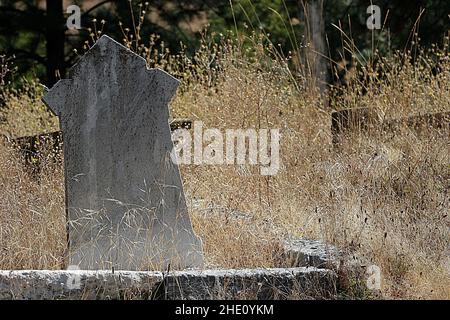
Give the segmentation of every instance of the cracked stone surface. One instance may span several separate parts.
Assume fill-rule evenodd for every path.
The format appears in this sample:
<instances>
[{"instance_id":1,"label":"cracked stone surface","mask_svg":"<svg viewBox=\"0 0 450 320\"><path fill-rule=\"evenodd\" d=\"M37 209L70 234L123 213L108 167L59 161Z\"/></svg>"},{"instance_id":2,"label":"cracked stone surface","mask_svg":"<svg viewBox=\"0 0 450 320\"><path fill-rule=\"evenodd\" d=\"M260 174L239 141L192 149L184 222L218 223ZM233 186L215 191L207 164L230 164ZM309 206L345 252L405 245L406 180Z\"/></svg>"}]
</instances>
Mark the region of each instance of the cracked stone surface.
<instances>
[{"instance_id":1,"label":"cracked stone surface","mask_svg":"<svg viewBox=\"0 0 450 320\"><path fill-rule=\"evenodd\" d=\"M175 271L168 274L150 271L116 271L68 270L64 271L30 270L0 271L0 299L170 299L283 299L304 299L327 298L335 292L336 274L329 270L313 268L276 268L274 269L204 270Z\"/></svg>"},{"instance_id":2,"label":"cracked stone surface","mask_svg":"<svg viewBox=\"0 0 450 320\"><path fill-rule=\"evenodd\" d=\"M197 299L299 299L313 299L331 297L335 292L336 274L330 270L303 267L301 268L244 269L230 270L184 271L177 271L170 274L165 278L165 289L163 298L188 300Z\"/></svg>"},{"instance_id":3,"label":"cracked stone surface","mask_svg":"<svg viewBox=\"0 0 450 320\"><path fill-rule=\"evenodd\" d=\"M340 260L344 254L335 247L318 240L313 240L297 238L289 238L283 242L284 260L287 266L292 267L301 267L312 266L318 268L339 268Z\"/></svg>"},{"instance_id":4,"label":"cracked stone surface","mask_svg":"<svg viewBox=\"0 0 450 320\"><path fill-rule=\"evenodd\" d=\"M41 299L118 299L142 297L146 298L152 295L157 289L163 278L162 273L158 272L121 271L114 273L110 271L68 270L49 271L48 270L16 270L12 271L0 271L0 299L18 299L22 300Z\"/></svg>"}]
</instances>

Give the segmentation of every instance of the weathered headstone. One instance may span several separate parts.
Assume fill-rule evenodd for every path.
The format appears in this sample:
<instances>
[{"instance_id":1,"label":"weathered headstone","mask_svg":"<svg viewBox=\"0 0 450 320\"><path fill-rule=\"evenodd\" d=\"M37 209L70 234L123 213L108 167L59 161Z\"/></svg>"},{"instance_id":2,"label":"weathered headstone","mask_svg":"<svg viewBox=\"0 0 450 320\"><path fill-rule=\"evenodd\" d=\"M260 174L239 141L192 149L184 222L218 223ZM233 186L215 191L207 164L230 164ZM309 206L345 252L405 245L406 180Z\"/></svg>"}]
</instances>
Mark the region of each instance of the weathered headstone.
<instances>
[{"instance_id":1,"label":"weathered headstone","mask_svg":"<svg viewBox=\"0 0 450 320\"><path fill-rule=\"evenodd\" d=\"M64 151L69 249L69 265L77 265L82 269L104 269L108 268L135 270L172 267L201 267L203 261L201 241L194 234L187 210L179 168L171 161L170 152L173 147L168 120L169 116L168 103L176 91L179 81L159 69L147 69L145 60L107 36L102 36L69 72L69 79L60 80L42 99L59 118L64 138Z\"/></svg>"}]
</instances>

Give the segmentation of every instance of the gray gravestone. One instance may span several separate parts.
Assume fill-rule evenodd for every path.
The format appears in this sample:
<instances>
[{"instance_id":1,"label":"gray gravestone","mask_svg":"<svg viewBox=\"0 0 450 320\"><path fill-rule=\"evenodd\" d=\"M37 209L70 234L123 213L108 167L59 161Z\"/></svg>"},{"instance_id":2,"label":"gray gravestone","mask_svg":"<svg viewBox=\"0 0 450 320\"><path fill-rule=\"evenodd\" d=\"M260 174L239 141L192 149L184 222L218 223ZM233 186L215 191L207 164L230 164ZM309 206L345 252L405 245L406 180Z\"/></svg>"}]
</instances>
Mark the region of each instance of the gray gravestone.
<instances>
[{"instance_id":1,"label":"gray gravestone","mask_svg":"<svg viewBox=\"0 0 450 320\"><path fill-rule=\"evenodd\" d=\"M170 152L173 147L168 121L169 117L168 104L180 83L167 73L157 69L147 69L145 60L110 38L104 35L96 43L69 72L69 79L60 80L42 99L59 118L64 138L64 152L69 248L69 265L77 265L82 269L103 269L110 268L134 270L173 267L201 267L203 261L201 240L195 236L187 210L179 168L171 161Z\"/></svg>"}]
</instances>

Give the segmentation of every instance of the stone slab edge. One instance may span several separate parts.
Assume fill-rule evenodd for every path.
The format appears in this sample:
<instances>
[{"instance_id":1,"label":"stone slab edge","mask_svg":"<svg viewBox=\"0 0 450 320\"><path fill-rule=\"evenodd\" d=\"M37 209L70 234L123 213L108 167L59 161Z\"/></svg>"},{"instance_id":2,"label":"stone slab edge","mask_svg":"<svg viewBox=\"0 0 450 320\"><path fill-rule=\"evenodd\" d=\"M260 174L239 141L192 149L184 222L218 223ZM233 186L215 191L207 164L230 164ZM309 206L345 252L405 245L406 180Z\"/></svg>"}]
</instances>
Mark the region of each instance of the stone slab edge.
<instances>
[{"instance_id":1,"label":"stone slab edge","mask_svg":"<svg viewBox=\"0 0 450 320\"><path fill-rule=\"evenodd\" d=\"M47 300L64 299L192 299L282 299L296 298L301 299L327 298L334 294L336 275L333 271L322 269L301 267L297 268L202 270L173 271L166 274L161 272L151 271L130 271L84 270L4 270L0 271L0 299L13 299L28 300L43 299Z\"/></svg>"},{"instance_id":2,"label":"stone slab edge","mask_svg":"<svg viewBox=\"0 0 450 320\"><path fill-rule=\"evenodd\" d=\"M283 242L283 255L282 259L283 263L283 267L314 267L322 269L335 269L339 268L341 258L343 257L343 253L334 246L330 245L318 240L313 240L298 238L289 238Z\"/></svg>"},{"instance_id":3,"label":"stone slab edge","mask_svg":"<svg viewBox=\"0 0 450 320\"><path fill-rule=\"evenodd\" d=\"M281 261L283 267L291 268L294 267L314 267L320 269L333 270L337 275L338 279L337 283L338 289L336 290L340 293L357 288L371 294L379 295L381 291L368 286L368 280L372 273L370 268L375 266L371 262L355 253L349 253L334 246L319 240L315 240L293 237L288 237L282 244L283 251Z\"/></svg>"}]
</instances>

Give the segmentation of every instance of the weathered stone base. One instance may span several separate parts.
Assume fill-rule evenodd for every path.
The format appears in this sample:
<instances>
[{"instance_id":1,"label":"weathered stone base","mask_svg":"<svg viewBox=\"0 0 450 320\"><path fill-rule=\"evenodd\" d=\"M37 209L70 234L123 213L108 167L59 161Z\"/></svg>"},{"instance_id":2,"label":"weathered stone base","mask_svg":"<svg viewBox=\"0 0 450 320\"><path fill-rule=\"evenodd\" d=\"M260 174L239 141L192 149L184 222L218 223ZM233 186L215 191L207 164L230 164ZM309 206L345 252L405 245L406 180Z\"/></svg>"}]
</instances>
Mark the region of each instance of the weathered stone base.
<instances>
[{"instance_id":1,"label":"weathered stone base","mask_svg":"<svg viewBox=\"0 0 450 320\"><path fill-rule=\"evenodd\" d=\"M381 293L379 289L369 285L369 278L374 275L374 265L364 258L355 254L346 253L336 247L317 240L312 240L292 237L284 241L283 245L282 266L294 268L297 267L314 267L320 269L331 270L337 274L337 286L338 298L355 298L380 297Z\"/></svg>"},{"instance_id":2,"label":"weathered stone base","mask_svg":"<svg viewBox=\"0 0 450 320\"><path fill-rule=\"evenodd\" d=\"M349 256L337 248L321 241L290 237L283 242L283 254L280 260L280 268L264 269L239 269L189 270L164 272L150 271L136 271L80 270L61 270L57 271L33 270L0 271L0 299L160 299L164 300L181 299L187 300L210 299L330 299L357 296L366 296L377 292L367 290L367 267L371 264L356 256Z\"/></svg>"},{"instance_id":3,"label":"weathered stone base","mask_svg":"<svg viewBox=\"0 0 450 320\"><path fill-rule=\"evenodd\" d=\"M321 241L297 238L293 238L284 241L283 246L283 267L314 267L322 269L331 269L336 270L340 265L340 261L343 257L343 253L339 251L336 247L329 245Z\"/></svg>"},{"instance_id":4,"label":"weathered stone base","mask_svg":"<svg viewBox=\"0 0 450 320\"><path fill-rule=\"evenodd\" d=\"M330 298L336 295L335 285L337 278L333 271L321 269L300 267L300 268L249 269L229 270L210 270L201 272L195 271L179 271L171 273L164 281L164 289L159 298L166 299L274 299L313 299Z\"/></svg>"},{"instance_id":5,"label":"weathered stone base","mask_svg":"<svg viewBox=\"0 0 450 320\"><path fill-rule=\"evenodd\" d=\"M335 295L336 274L332 271L323 269L300 267L302 268L270 269L212 270L197 271L193 270L171 272L166 275L160 272L120 271L101 271L67 270L63 271L31 270L0 271L0 299L150 299L288 299L311 299L330 298Z\"/></svg>"},{"instance_id":6,"label":"weathered stone base","mask_svg":"<svg viewBox=\"0 0 450 320\"><path fill-rule=\"evenodd\" d=\"M47 299L132 299L136 297L147 298L153 294L163 279L162 272L156 272L122 271L112 273L111 271L103 270L98 271L86 270L15 270L11 271L0 271L0 299L17 299L22 300Z\"/></svg>"}]
</instances>

